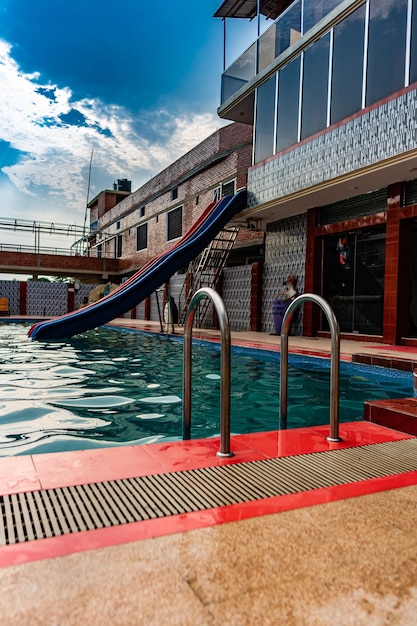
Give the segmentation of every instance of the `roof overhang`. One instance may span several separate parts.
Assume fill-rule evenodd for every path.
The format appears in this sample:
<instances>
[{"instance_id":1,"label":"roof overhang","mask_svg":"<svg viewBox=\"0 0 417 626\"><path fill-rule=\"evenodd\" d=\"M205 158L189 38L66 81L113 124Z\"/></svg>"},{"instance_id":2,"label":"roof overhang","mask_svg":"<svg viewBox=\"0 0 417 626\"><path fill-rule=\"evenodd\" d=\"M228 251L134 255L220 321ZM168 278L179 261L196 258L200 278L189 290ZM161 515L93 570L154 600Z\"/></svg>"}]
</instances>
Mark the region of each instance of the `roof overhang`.
<instances>
[{"instance_id":1,"label":"roof overhang","mask_svg":"<svg viewBox=\"0 0 417 626\"><path fill-rule=\"evenodd\" d=\"M224 1L214 15L214 17L225 18L231 18L252 19L258 15L258 0L224 0ZM276 19L294 0L260 0L260 13L270 19Z\"/></svg>"}]
</instances>

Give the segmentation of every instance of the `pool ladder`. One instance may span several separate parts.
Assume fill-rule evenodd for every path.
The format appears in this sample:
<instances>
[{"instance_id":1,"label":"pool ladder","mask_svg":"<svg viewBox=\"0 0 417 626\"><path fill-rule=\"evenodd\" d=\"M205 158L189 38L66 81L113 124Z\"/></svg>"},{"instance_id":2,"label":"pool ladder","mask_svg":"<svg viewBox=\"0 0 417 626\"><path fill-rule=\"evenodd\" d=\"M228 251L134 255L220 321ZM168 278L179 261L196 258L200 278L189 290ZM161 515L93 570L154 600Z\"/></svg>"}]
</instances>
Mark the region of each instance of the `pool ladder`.
<instances>
[{"instance_id":1,"label":"pool ladder","mask_svg":"<svg viewBox=\"0 0 417 626\"><path fill-rule=\"evenodd\" d=\"M288 335L290 330L292 318L295 311L303 302L310 302L318 304L326 316L330 328L331 336L331 360L330 383L330 435L326 438L330 442L337 442L341 441L339 434L339 407L340 387L339 383L340 375L340 333L339 326L334 313L327 301L320 296L310 293L305 293L294 299L287 309L284 316L281 329L281 348L280 371L280 429L287 429L287 398L288 376Z\"/></svg>"},{"instance_id":2,"label":"pool ladder","mask_svg":"<svg viewBox=\"0 0 417 626\"><path fill-rule=\"evenodd\" d=\"M209 287L201 287L193 296L188 307L184 323L183 392L183 439L188 441L191 437L191 390L192 348L192 330L196 308L200 301L207 297L211 299L215 308L218 318L221 334L221 394L220 403L221 407L220 422L220 449L216 455L220 457L230 457L234 455L230 450L230 380L231 376L230 369L230 328L227 313L223 301L217 292Z\"/></svg>"},{"instance_id":3,"label":"pool ladder","mask_svg":"<svg viewBox=\"0 0 417 626\"><path fill-rule=\"evenodd\" d=\"M189 440L191 436L192 331L196 307L203 298L210 298L214 305L218 317L221 334L221 404L220 427L220 449L216 455L220 457L230 457L234 455L230 448L230 381L231 377L230 368L230 330L227 313L223 301L217 292L209 287L203 287L194 294L189 304L184 324L183 385L183 440ZM294 311L305 302L310 302L318 304L326 315L329 324L331 335L331 365L330 388L330 435L326 438L330 442L340 442L339 431L339 412L340 344L340 331L334 312L326 300L315 294L307 293L299 296L290 304L284 316L281 331L280 390L280 411L279 428L284 431L287 427L288 352L288 336Z\"/></svg>"}]
</instances>

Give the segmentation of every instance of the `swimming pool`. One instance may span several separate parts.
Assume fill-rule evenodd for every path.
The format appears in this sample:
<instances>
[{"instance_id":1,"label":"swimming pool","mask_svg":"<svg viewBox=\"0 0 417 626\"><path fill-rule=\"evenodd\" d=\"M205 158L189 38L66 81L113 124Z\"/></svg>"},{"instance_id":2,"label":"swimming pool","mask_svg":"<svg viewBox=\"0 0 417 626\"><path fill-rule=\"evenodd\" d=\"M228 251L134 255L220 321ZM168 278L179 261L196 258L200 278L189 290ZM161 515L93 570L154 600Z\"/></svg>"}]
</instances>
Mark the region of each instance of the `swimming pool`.
<instances>
[{"instance_id":1,"label":"swimming pool","mask_svg":"<svg viewBox=\"0 0 417 626\"><path fill-rule=\"evenodd\" d=\"M93 330L65 341L44 343L31 341L27 336L28 325L2 322L0 329L0 456L93 448L181 439L182 433L182 338L107 327ZM231 433L243 433L278 429L279 393L279 353L253 349L233 347L231 359ZM329 363L327 359L290 355L288 386L288 428L329 423ZM411 374L342 362L340 384L340 420L345 421L363 419L363 400L410 396L412 392ZM220 382L219 378L220 346L209 342L195 341L193 351L192 438L212 436L219 433L220 397Z\"/></svg>"}]
</instances>

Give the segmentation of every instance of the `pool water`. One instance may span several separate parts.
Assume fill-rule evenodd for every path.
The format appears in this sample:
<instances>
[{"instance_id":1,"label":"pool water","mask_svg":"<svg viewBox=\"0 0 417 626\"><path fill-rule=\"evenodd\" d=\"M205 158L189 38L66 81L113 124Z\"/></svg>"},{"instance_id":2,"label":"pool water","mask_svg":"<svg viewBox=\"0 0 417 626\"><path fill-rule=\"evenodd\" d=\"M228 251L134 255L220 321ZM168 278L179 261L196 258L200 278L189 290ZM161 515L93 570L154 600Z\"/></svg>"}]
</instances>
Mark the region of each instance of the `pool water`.
<instances>
[{"instance_id":1,"label":"pool water","mask_svg":"<svg viewBox=\"0 0 417 626\"><path fill-rule=\"evenodd\" d=\"M0 456L93 448L182 439L182 371L183 349L182 339L134 331L100 328L61 342L47 342L31 341L27 336L28 324L0 323ZM279 409L279 353L244 348L232 348L231 399L231 433L277 430ZM288 377L288 428L329 423L329 360L290 355ZM411 396L412 392L411 374L342 362L340 374L340 421L363 420L363 400ZM219 433L220 405L220 346L207 342L196 341L193 346L192 385L192 438L209 437Z\"/></svg>"}]
</instances>

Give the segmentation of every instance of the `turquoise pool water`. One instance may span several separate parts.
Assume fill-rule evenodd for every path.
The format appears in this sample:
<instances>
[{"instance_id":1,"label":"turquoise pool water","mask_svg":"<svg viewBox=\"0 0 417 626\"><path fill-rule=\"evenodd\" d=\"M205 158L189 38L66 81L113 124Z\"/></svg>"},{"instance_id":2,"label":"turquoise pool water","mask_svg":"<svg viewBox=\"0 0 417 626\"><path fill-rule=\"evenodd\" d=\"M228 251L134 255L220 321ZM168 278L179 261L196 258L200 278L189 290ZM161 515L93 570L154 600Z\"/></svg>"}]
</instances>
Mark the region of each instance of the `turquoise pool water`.
<instances>
[{"instance_id":1,"label":"turquoise pool water","mask_svg":"<svg viewBox=\"0 0 417 626\"><path fill-rule=\"evenodd\" d=\"M45 343L27 339L28 324L0 323L0 456L103 447L182 439L182 369L183 347L182 338L161 336L141 332L101 328L62 342ZM232 348L231 410L231 433L277 430L279 406L279 354L260 350ZM329 360L290 355L288 389L288 428L329 423ZM363 418L363 401L371 399L411 396L412 392L411 374L341 362L340 421L350 421ZM193 347L192 438L207 437L218 434L220 409L219 346L198 341Z\"/></svg>"}]
</instances>

